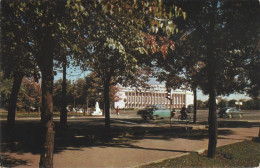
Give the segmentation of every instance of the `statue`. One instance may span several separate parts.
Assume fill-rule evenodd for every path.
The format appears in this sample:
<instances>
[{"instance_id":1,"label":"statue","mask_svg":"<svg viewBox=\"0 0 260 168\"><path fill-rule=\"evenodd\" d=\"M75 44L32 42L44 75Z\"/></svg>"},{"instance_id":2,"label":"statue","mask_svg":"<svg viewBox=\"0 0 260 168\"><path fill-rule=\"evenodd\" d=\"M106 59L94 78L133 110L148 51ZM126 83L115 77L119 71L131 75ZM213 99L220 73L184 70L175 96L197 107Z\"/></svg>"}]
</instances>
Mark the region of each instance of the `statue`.
<instances>
[{"instance_id":1,"label":"statue","mask_svg":"<svg viewBox=\"0 0 260 168\"><path fill-rule=\"evenodd\" d=\"M99 107L99 103L97 102L96 102L95 109L96 110L92 112L92 115L102 115L102 113Z\"/></svg>"}]
</instances>

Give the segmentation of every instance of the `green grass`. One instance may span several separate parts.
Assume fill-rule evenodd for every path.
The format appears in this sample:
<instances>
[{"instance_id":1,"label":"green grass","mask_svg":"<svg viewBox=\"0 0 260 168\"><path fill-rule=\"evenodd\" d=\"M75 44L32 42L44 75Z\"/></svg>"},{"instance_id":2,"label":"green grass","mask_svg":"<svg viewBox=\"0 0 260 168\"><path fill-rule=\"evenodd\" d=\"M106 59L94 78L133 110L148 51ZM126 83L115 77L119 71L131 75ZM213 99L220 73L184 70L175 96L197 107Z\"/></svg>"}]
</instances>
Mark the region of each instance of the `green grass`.
<instances>
[{"instance_id":1,"label":"green grass","mask_svg":"<svg viewBox=\"0 0 260 168\"><path fill-rule=\"evenodd\" d=\"M249 141L245 141L241 142L217 148L216 159L208 158L206 152L202 154L192 153L188 155L173 159L163 161L163 162L158 163L154 163L144 166L142 166L142 168L151 167L258 167L260 162L260 144L259 142Z\"/></svg>"},{"instance_id":2,"label":"green grass","mask_svg":"<svg viewBox=\"0 0 260 168\"><path fill-rule=\"evenodd\" d=\"M40 117L40 114L37 112L17 112L16 115L17 118L29 118ZM68 111L68 116L84 116L84 114L83 113L69 112ZM0 112L0 118L7 118L7 114L9 113L5 112ZM53 115L54 117L58 117L60 116L60 112L54 112Z\"/></svg>"}]
</instances>

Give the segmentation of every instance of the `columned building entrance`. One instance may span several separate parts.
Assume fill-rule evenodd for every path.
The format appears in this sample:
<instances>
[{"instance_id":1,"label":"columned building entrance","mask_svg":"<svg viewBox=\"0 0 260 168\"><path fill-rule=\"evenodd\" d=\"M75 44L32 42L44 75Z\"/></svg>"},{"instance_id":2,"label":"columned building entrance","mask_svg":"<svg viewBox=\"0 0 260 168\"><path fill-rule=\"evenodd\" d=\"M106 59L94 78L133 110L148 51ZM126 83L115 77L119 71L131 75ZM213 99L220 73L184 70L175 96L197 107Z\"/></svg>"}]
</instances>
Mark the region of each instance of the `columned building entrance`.
<instances>
[{"instance_id":1,"label":"columned building entrance","mask_svg":"<svg viewBox=\"0 0 260 168\"><path fill-rule=\"evenodd\" d=\"M119 106L119 108L143 108L149 105L163 105L167 107L168 108L172 107L178 109L185 105L186 107L190 104L193 104L193 98L194 100L193 93L189 90L179 89L168 92L167 91L164 85L151 85L150 89L142 89L138 88L138 91L136 88L124 87L118 85L119 89L120 88L118 93L117 94L120 99L119 101L114 103L115 107ZM168 98L169 95L171 99Z\"/></svg>"}]
</instances>

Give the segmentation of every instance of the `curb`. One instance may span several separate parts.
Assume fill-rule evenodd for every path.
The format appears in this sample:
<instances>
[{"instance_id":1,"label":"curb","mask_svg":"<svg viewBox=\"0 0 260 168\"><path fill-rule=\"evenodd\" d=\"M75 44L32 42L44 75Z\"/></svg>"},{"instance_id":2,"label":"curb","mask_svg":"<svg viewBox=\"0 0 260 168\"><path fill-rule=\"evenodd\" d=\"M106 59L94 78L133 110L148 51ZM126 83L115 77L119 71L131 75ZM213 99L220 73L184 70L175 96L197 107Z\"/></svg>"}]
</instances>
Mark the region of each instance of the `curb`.
<instances>
[{"instance_id":1,"label":"curb","mask_svg":"<svg viewBox=\"0 0 260 168\"><path fill-rule=\"evenodd\" d=\"M188 153L185 153L174 156L161 159L149 162L143 163L139 165L128 167L129 168L138 168L142 166L146 166L146 165L154 163L158 163L166 160L173 159L180 157L185 156L190 154L190 152L186 152Z\"/></svg>"},{"instance_id":2,"label":"curb","mask_svg":"<svg viewBox=\"0 0 260 168\"><path fill-rule=\"evenodd\" d=\"M207 149L208 148L202 148L204 149L196 150L195 153L200 154L204 153Z\"/></svg>"}]
</instances>

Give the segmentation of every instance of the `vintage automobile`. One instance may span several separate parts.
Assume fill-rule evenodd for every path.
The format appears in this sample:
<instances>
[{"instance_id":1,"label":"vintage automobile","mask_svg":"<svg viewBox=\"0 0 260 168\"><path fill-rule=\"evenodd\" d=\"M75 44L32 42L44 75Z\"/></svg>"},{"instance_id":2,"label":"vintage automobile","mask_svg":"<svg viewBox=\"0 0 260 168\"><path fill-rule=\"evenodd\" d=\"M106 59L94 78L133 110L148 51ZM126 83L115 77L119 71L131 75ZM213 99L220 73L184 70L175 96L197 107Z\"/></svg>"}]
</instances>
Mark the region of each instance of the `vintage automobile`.
<instances>
[{"instance_id":1,"label":"vintage automobile","mask_svg":"<svg viewBox=\"0 0 260 168\"><path fill-rule=\"evenodd\" d=\"M139 115L145 120L149 119L162 118L173 118L173 116L174 116L176 112L173 110L171 113L170 109L166 109L165 106L161 105L152 105L148 106L144 109L138 111L137 114L138 115Z\"/></svg>"},{"instance_id":2,"label":"vintage automobile","mask_svg":"<svg viewBox=\"0 0 260 168\"><path fill-rule=\"evenodd\" d=\"M229 118L233 118L235 116L239 116L237 117L242 118L243 115L242 112L234 107L226 107L221 109L220 109L218 113L218 114L220 118L228 117Z\"/></svg>"}]
</instances>

